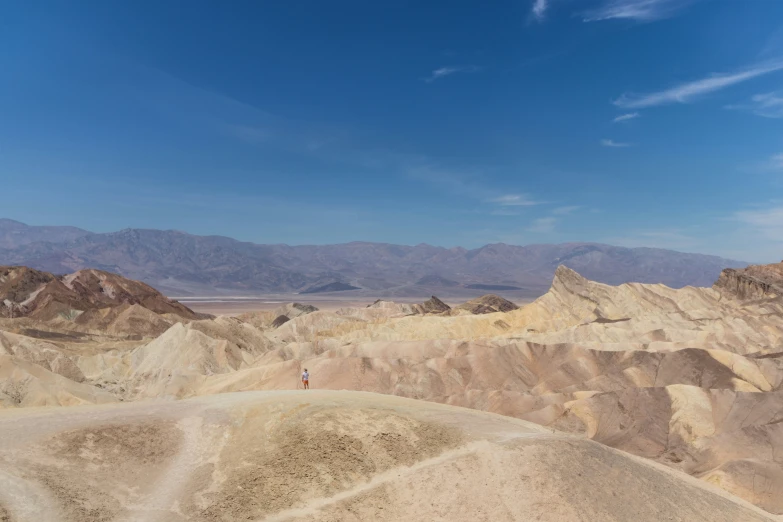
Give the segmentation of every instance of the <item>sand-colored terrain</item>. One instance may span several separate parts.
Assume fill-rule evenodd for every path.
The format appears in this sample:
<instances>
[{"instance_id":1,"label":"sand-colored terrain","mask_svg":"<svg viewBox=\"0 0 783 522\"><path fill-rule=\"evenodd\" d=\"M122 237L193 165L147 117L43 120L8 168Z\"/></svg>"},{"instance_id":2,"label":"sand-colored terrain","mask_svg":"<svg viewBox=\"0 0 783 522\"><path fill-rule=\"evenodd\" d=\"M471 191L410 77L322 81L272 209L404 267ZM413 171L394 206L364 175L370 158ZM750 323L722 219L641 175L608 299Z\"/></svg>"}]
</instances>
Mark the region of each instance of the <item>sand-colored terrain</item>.
<instances>
[{"instance_id":1,"label":"sand-colored terrain","mask_svg":"<svg viewBox=\"0 0 783 522\"><path fill-rule=\"evenodd\" d=\"M559 521L769 521L772 517L708 484L582 438L555 433L527 422L497 415L390 396L355 392L283 391L216 395L183 401L78 407L67 410L18 410L0 417L0 508L5 520L90 521L307 521L426 520Z\"/></svg>"},{"instance_id":2,"label":"sand-colored terrain","mask_svg":"<svg viewBox=\"0 0 783 522\"><path fill-rule=\"evenodd\" d=\"M37 495L50 500L70 480L56 474L64 470L101 485L62 494L81 501L81 508L56 508L74 520L174 520L172 510L185 520L303 519L317 512L322 520L419 519L584 520L754 520L739 500L701 500L711 484L775 514L783 513L783 307L779 297L743 299L721 287L672 289L661 285L628 284L615 287L592 282L565 268L559 268L548 294L516 310L491 313L483 306L444 308L429 305L379 301L370 306L317 310L307 306L285 306L235 317L195 319L138 308L128 317L128 304L39 320L31 317L0 319L0 439L13 440L27 421L52 437L93 424L137 426L88 436L68 458L52 454L59 443L7 447L3 457L23 480L7 486L24 498ZM154 468L164 476L182 454L180 450L148 449L143 441L168 440L206 468L179 472L200 483L186 494L173 485L152 488ZM476 429L489 419L538 434L534 437L508 437L473 439ZM440 446L419 439L415 422L439 419L437 411L460 422L438 423ZM324 462L316 450L331 451L337 439L341 451L367 454ZM403 442L411 455L397 460L376 445ZM356 390L385 395L362 395L363 407L349 405L360 396L327 393L322 390ZM26 520L20 500L0 501L17 519ZM312 392L296 392L303 368L310 371ZM153 454L161 463L132 464L136 450ZM420 464L461 448L473 448L433 466ZM390 408L403 417L392 422L371 412ZM105 501L109 514L76 515ZM503 414L507 419L440 406L433 403ZM394 427L389 437L375 438L377 423ZM126 450L118 440L127 432L139 434ZM234 394L258 390L287 392L280 395ZM44 411L19 407L83 405ZM104 442L112 447L103 456L91 457ZM116 474L93 478L102 465ZM251 476L242 474L254 466L267 470ZM322 399L341 412L333 419ZM268 401L280 401L282 410L267 409ZM399 467L403 481L398 484L392 476ZM234 456L212 455L223 447ZM392 395L421 400L414 402L387 397ZM222 497L232 487L235 496Z\"/></svg>"},{"instance_id":3,"label":"sand-colored terrain","mask_svg":"<svg viewBox=\"0 0 783 522\"><path fill-rule=\"evenodd\" d=\"M333 312L342 308L363 308L372 302L372 299L364 297L331 295L325 297L317 294L273 294L255 297L227 297L223 296L205 297L184 297L177 300L195 311L203 314L237 316L251 312L264 311L271 311L293 301L317 307L320 310ZM411 297L394 298L394 302L399 303L413 304L420 303L428 299L429 295L423 294ZM451 306L459 306L465 298L455 297L450 297L442 299ZM530 298L518 298L513 301L518 304L533 302Z\"/></svg>"}]
</instances>

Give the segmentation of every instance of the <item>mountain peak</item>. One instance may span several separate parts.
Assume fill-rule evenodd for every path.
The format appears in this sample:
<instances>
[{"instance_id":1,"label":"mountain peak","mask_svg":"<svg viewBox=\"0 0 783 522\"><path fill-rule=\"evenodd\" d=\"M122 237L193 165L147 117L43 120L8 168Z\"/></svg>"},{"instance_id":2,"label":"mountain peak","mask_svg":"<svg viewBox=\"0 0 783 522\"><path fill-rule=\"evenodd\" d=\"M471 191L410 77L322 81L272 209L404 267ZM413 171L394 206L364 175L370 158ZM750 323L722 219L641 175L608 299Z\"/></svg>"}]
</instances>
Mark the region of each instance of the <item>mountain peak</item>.
<instances>
[{"instance_id":1,"label":"mountain peak","mask_svg":"<svg viewBox=\"0 0 783 522\"><path fill-rule=\"evenodd\" d=\"M0 218L0 249L14 249L31 244L44 242L56 244L62 244L86 235L90 234L90 232L79 228L67 226L32 226L19 221L6 218ZM7 263L7 260L0 260L0 263Z\"/></svg>"},{"instance_id":2,"label":"mountain peak","mask_svg":"<svg viewBox=\"0 0 783 522\"><path fill-rule=\"evenodd\" d=\"M575 271L564 265L558 265L554 275L553 285L557 282L567 285L574 285L572 284L584 285L588 283L588 280Z\"/></svg>"}]
</instances>

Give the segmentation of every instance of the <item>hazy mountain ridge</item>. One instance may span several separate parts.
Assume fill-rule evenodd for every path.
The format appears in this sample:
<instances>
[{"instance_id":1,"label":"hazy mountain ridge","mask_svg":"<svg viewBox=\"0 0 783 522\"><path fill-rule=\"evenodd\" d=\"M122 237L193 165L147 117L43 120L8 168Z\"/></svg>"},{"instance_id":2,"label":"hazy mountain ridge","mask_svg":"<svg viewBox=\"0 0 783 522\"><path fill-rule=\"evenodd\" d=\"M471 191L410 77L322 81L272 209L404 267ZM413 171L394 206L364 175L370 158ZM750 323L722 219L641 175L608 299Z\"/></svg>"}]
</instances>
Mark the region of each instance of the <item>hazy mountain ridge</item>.
<instances>
[{"instance_id":1,"label":"hazy mountain ridge","mask_svg":"<svg viewBox=\"0 0 783 522\"><path fill-rule=\"evenodd\" d=\"M437 247L425 244L413 246L360 242L332 245L265 245L238 241L224 236L198 236L176 231L128 229L111 233L87 233L56 242L48 240L17 242L15 247L0 246L0 263L23 265L55 273L67 273L90 267L114 272L149 283L170 293L185 294L196 292L230 293L296 292L337 282L368 289L375 295L426 294L429 280L437 287L439 278L460 283L453 292L479 292L464 288L468 285L504 285L521 287L516 293L534 296L546 292L557 265L564 264L594 280L610 284L627 282L662 283L674 287L711 285L725 267L743 267L746 263L711 256L648 248L628 248L589 243L520 246L492 244L475 249ZM4 236L8 222L0 220L0 237ZM372 281L372 285L362 284L362 280Z\"/></svg>"},{"instance_id":2,"label":"hazy mountain ridge","mask_svg":"<svg viewBox=\"0 0 783 522\"><path fill-rule=\"evenodd\" d=\"M91 232L75 227L65 226L32 226L16 221L4 218L0 218L0 249L11 249L32 243L43 242L59 243L68 241L91 234Z\"/></svg>"}]
</instances>

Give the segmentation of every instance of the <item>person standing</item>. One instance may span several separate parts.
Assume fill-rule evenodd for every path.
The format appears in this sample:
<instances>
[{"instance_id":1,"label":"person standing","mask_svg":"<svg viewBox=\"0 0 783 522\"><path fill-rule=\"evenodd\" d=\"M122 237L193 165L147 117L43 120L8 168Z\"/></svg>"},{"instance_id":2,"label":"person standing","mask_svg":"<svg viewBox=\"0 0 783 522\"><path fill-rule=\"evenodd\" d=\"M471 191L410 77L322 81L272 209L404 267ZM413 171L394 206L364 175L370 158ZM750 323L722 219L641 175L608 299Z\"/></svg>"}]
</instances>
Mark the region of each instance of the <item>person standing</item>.
<instances>
[{"instance_id":1,"label":"person standing","mask_svg":"<svg viewBox=\"0 0 783 522\"><path fill-rule=\"evenodd\" d=\"M309 389L309 374L307 369L305 368L303 373L301 377L304 388L305 389Z\"/></svg>"}]
</instances>

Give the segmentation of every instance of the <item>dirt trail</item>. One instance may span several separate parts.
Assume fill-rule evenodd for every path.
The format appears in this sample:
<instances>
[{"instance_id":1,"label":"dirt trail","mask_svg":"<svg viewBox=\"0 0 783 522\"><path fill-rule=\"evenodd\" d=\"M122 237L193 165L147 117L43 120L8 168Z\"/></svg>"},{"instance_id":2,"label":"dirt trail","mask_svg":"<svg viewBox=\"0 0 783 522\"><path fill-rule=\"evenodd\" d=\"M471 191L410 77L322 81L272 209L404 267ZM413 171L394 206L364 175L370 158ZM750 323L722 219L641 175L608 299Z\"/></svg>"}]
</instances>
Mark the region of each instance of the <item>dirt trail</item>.
<instances>
[{"instance_id":1,"label":"dirt trail","mask_svg":"<svg viewBox=\"0 0 783 522\"><path fill-rule=\"evenodd\" d=\"M395 468L374 476L369 482L359 484L353 488L329 497L317 498L309 501L305 507L289 509L261 519L262 522L283 522L291 519L313 515L317 515L321 509L374 489L385 484L414 474L425 468L441 464L447 461L460 458L474 453L481 448L488 448L491 444L485 441L477 441L443 453L436 457L418 462L408 467Z\"/></svg>"},{"instance_id":2,"label":"dirt trail","mask_svg":"<svg viewBox=\"0 0 783 522\"><path fill-rule=\"evenodd\" d=\"M112 521L132 522L252 520L271 522L314 519L327 521L424 519L461 521L491 519L497 522L536 520L668 520L753 521L776 520L758 509L704 483L591 442L512 418L460 408L368 392L300 391L231 393L176 402L159 402L30 411L0 418L0 458L9 464L0 474L0 505L17 521L93 522ZM53 483L27 481L27 473L55 463L58 475L56 496L47 488ZM287 451L317 452L328 439L328 459L299 461ZM305 425L305 439L289 438ZM282 492L284 497L265 497L265 492ZM250 481L235 483L240 474ZM8 441L8 433L22 440ZM231 511L221 508L226 500Z\"/></svg>"},{"instance_id":3,"label":"dirt trail","mask_svg":"<svg viewBox=\"0 0 783 522\"><path fill-rule=\"evenodd\" d=\"M173 522L177 520L187 520L184 514L177 513L177 505L188 482L195 469L201 465L204 450L206 446L202 429L203 417L193 416L180 421L177 425L184 435L184 439L176 457L156 482L151 495L144 497L141 504L127 506L129 514L121 516L117 520L123 522Z\"/></svg>"},{"instance_id":4,"label":"dirt trail","mask_svg":"<svg viewBox=\"0 0 783 522\"><path fill-rule=\"evenodd\" d=\"M478 454L481 450L490 451L494 445L525 438L540 439L547 436L538 433L519 433L494 443L484 440L471 442L452 450L446 451L435 457L420 461L410 466L394 468L374 476L370 481L358 484L353 488L328 497L323 497L310 500L304 507L285 510L261 519L261 522L282 522L300 517L315 516L324 508L360 495L380 487L388 483L405 479L425 469L468 456ZM552 438L561 438L554 434Z\"/></svg>"}]
</instances>

